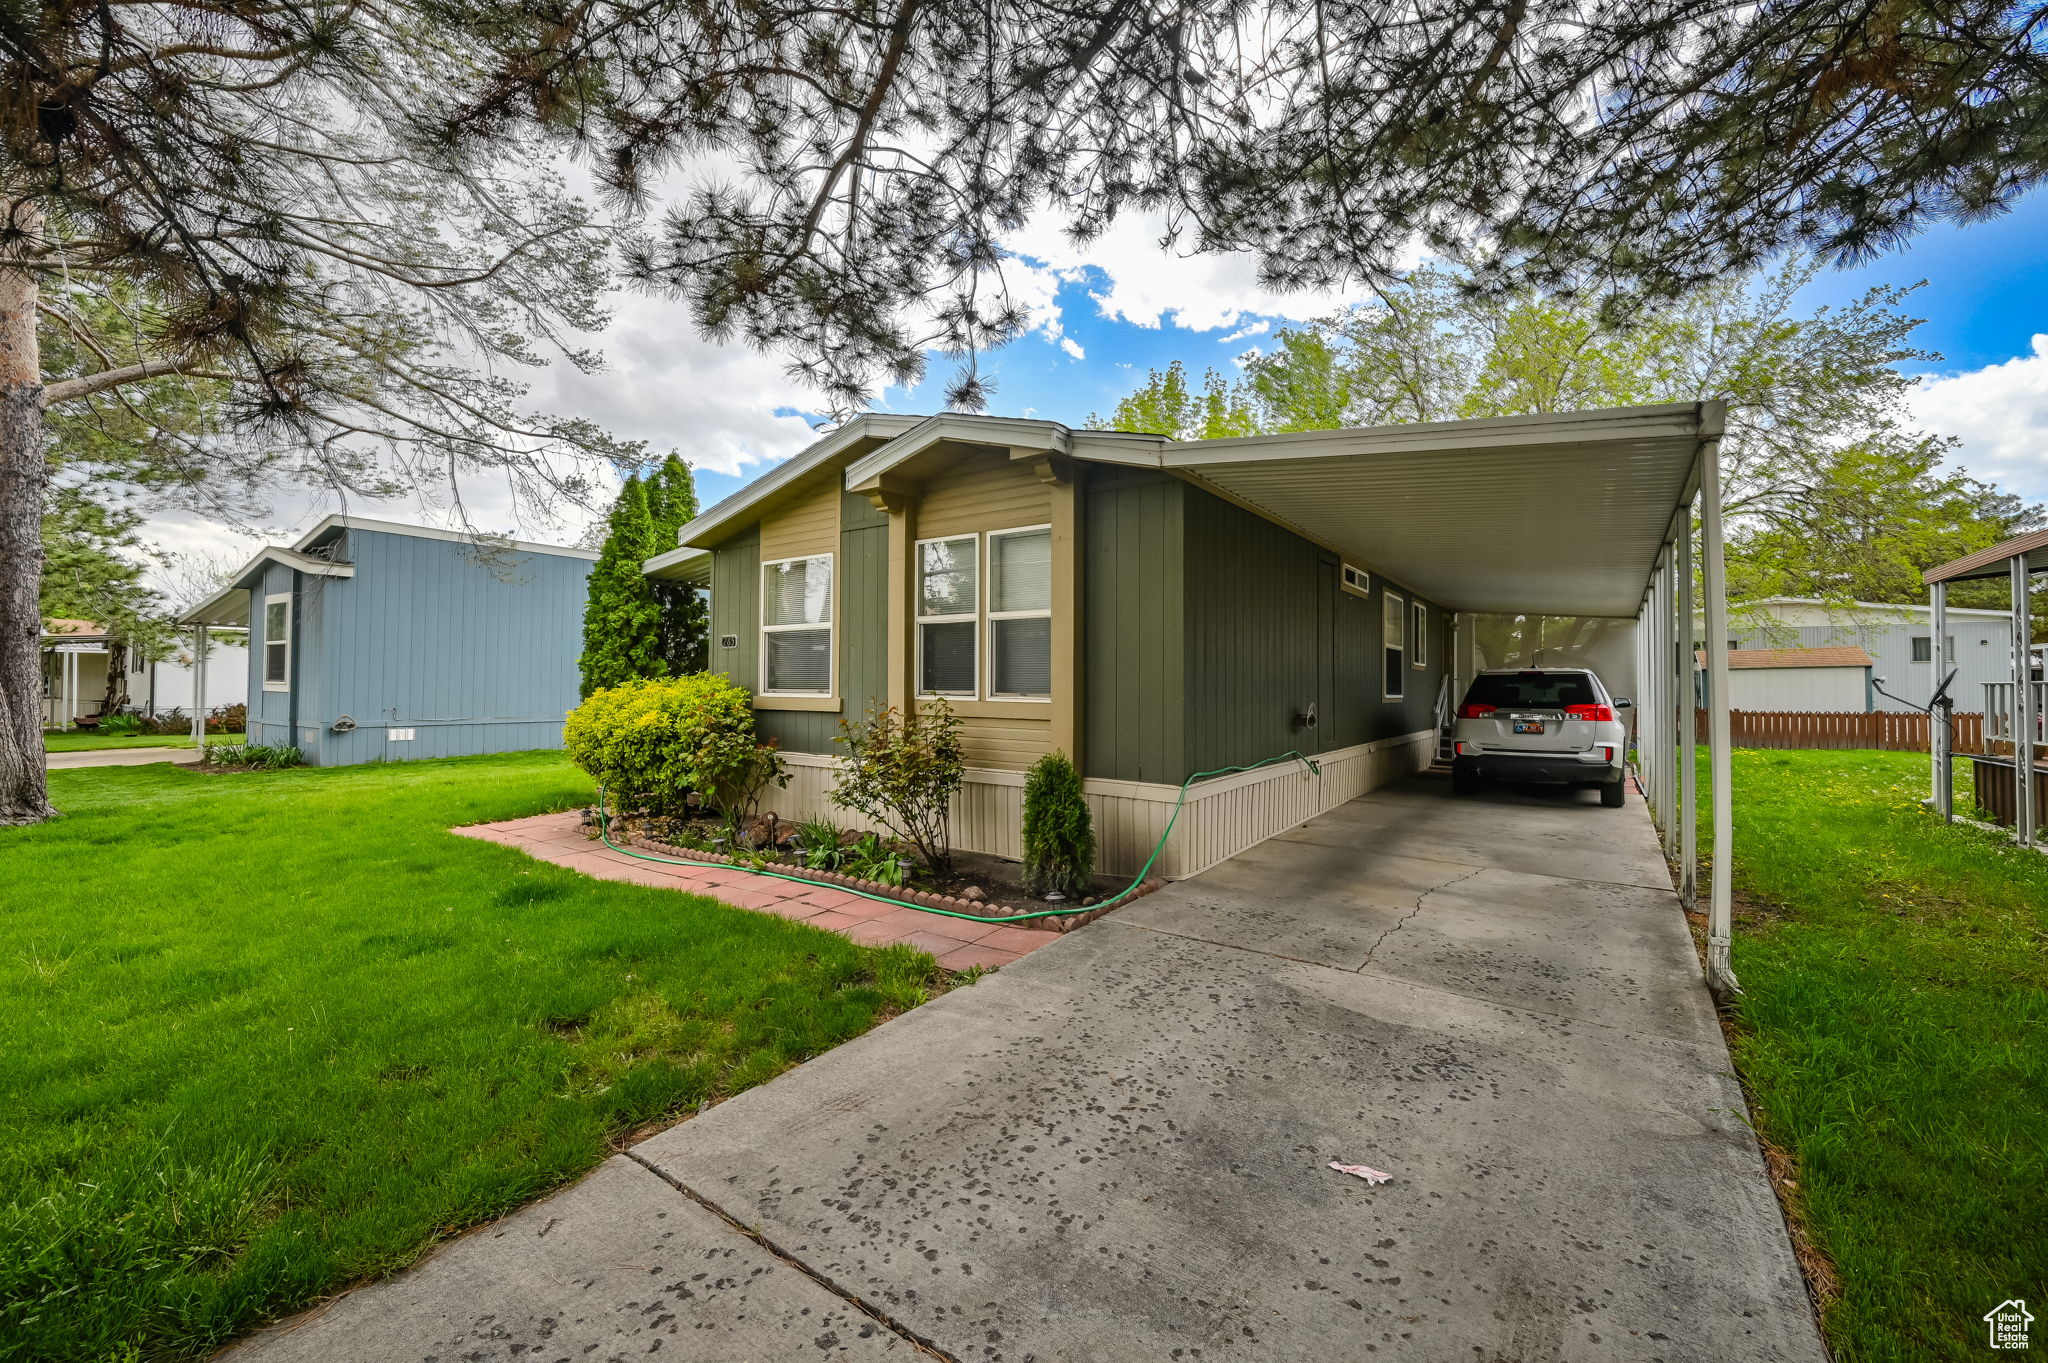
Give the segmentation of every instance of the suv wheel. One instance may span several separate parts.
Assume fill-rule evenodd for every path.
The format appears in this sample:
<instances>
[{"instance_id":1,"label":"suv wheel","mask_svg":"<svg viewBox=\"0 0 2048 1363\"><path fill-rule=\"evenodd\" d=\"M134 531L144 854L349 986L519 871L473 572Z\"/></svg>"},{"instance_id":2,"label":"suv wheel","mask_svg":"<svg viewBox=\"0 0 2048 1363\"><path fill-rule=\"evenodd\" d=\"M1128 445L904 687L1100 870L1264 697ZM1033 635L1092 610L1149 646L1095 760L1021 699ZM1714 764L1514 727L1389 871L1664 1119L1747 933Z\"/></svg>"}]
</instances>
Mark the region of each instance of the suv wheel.
<instances>
[{"instance_id":1,"label":"suv wheel","mask_svg":"<svg viewBox=\"0 0 2048 1363\"><path fill-rule=\"evenodd\" d=\"M1621 779L1606 783L1601 786L1601 804L1607 808L1622 808L1626 803L1626 776Z\"/></svg>"},{"instance_id":2,"label":"suv wheel","mask_svg":"<svg viewBox=\"0 0 2048 1363\"><path fill-rule=\"evenodd\" d=\"M1461 797L1475 795L1480 791L1481 779L1477 772L1468 767L1454 766L1452 772L1452 782L1454 794Z\"/></svg>"}]
</instances>

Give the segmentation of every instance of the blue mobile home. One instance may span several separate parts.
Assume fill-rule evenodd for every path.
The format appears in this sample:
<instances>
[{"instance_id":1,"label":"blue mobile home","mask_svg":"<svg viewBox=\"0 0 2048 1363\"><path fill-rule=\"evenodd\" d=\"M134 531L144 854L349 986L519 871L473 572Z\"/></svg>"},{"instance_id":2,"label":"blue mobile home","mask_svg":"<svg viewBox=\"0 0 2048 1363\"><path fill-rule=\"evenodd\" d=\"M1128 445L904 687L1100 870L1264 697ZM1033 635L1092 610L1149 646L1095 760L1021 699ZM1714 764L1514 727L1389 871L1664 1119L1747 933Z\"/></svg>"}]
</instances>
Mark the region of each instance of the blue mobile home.
<instances>
[{"instance_id":1,"label":"blue mobile home","mask_svg":"<svg viewBox=\"0 0 2048 1363\"><path fill-rule=\"evenodd\" d=\"M559 747L564 716L578 701L581 628L593 552L335 515L324 520L294 546L265 548L220 592L179 618L189 627L247 625L248 742L297 745L311 764L324 766Z\"/></svg>"}]
</instances>

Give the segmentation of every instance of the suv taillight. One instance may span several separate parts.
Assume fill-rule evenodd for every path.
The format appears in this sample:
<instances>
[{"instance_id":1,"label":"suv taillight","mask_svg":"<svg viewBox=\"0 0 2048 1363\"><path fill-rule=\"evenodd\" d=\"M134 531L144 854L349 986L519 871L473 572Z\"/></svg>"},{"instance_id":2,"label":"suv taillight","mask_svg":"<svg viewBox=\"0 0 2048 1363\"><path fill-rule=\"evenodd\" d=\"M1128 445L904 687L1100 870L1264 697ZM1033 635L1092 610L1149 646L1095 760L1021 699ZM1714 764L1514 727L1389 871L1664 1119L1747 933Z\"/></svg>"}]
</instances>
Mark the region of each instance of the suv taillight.
<instances>
[{"instance_id":1,"label":"suv taillight","mask_svg":"<svg viewBox=\"0 0 2048 1363\"><path fill-rule=\"evenodd\" d=\"M1468 703L1459 708L1458 717L1462 719L1475 719L1487 717L1496 713L1497 707L1492 705L1480 703Z\"/></svg>"},{"instance_id":2,"label":"suv taillight","mask_svg":"<svg viewBox=\"0 0 2048 1363\"><path fill-rule=\"evenodd\" d=\"M1575 704L1564 707L1564 713L1567 719L1579 719L1595 721L1612 721L1615 713L1610 706L1603 704Z\"/></svg>"}]
</instances>

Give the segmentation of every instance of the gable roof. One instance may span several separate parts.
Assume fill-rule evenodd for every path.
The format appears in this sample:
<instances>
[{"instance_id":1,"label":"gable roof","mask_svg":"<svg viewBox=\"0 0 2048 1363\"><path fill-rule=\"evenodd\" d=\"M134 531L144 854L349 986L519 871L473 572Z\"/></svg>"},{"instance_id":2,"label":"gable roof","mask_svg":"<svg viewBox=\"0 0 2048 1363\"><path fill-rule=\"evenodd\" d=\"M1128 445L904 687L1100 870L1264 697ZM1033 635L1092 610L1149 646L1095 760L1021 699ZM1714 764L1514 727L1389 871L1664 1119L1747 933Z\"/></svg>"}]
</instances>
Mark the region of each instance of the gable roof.
<instances>
[{"instance_id":1,"label":"gable roof","mask_svg":"<svg viewBox=\"0 0 2048 1363\"><path fill-rule=\"evenodd\" d=\"M100 623L87 620L54 617L46 620L42 631L43 637L105 637L108 629Z\"/></svg>"},{"instance_id":2,"label":"gable roof","mask_svg":"<svg viewBox=\"0 0 2048 1363\"><path fill-rule=\"evenodd\" d=\"M177 615L175 622L182 625L246 626L250 619L249 591L267 565L278 564L318 578L350 578L356 574L353 564L310 552L348 529L471 545L492 542L489 536L343 515L330 515L320 521L291 547L269 546L260 550L234 574L225 587ZM599 554L584 549L517 540L497 541L518 552L594 561Z\"/></svg>"},{"instance_id":3,"label":"gable roof","mask_svg":"<svg viewBox=\"0 0 2048 1363\"><path fill-rule=\"evenodd\" d=\"M1731 670L1759 669L1868 667L1873 665L1873 657L1860 647L1848 646L1766 649L1735 649L1725 651ZM1702 667L1706 661L1705 652L1698 652Z\"/></svg>"}]
</instances>

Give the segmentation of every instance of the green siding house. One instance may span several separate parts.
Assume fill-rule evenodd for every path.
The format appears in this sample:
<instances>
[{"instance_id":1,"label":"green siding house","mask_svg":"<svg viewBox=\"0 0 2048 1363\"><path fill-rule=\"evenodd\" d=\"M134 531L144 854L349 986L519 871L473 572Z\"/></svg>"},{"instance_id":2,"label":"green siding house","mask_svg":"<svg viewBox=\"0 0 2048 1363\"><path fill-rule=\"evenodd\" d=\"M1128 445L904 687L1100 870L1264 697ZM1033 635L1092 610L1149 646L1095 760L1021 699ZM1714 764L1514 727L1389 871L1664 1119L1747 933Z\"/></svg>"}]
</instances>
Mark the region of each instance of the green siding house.
<instances>
[{"instance_id":1,"label":"green siding house","mask_svg":"<svg viewBox=\"0 0 2048 1363\"><path fill-rule=\"evenodd\" d=\"M788 754L795 777L774 801L784 818L819 812L848 821L829 801L838 725L884 703L907 709L939 695L961 716L970 770L954 819L959 846L1016 857L1024 773L1041 754L1059 749L1077 761L1094 807L1105 870L1135 872L1161 835L1185 777L1297 751L1315 758L1321 775L1296 762L1205 780L1193 788L1161 867L1182 877L1427 763L1452 649L1449 613L1426 592L1205 481L1162 467L1163 437L1068 429L1053 422L952 415L857 417L682 529L679 547L648 562L649 573L707 584L711 601L711 666L754 692L759 728Z\"/></svg>"}]
</instances>

